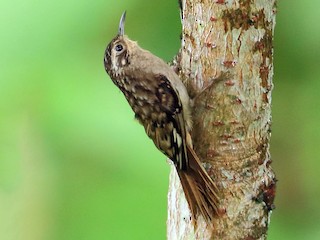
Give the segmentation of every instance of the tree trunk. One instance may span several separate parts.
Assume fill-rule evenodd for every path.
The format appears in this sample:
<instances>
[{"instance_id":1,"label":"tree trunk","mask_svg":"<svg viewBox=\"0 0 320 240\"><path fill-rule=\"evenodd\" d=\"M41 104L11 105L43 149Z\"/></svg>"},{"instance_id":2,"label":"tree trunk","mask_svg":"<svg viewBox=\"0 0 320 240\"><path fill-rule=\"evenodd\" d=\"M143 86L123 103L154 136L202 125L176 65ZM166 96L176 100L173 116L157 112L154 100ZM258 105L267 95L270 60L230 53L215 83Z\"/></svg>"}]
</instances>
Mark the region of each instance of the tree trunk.
<instances>
[{"instance_id":1,"label":"tree trunk","mask_svg":"<svg viewBox=\"0 0 320 240\"><path fill-rule=\"evenodd\" d=\"M193 115L194 125L192 134L193 138L194 148L208 172L220 189L220 214L214 220L214 229L207 227L202 217L198 217L196 229L190 220L190 213L177 175L173 166L171 170L168 199L168 208L167 235L168 239L266 239L267 232L275 194L275 176L270 166L271 162L269 148L271 117L271 97L273 70L273 51L272 44L275 21L275 0L182 0L181 5L182 9L181 13L183 30L182 35L182 45L179 55L176 60L176 68L180 75L187 85L190 96L195 97Z\"/></svg>"}]
</instances>

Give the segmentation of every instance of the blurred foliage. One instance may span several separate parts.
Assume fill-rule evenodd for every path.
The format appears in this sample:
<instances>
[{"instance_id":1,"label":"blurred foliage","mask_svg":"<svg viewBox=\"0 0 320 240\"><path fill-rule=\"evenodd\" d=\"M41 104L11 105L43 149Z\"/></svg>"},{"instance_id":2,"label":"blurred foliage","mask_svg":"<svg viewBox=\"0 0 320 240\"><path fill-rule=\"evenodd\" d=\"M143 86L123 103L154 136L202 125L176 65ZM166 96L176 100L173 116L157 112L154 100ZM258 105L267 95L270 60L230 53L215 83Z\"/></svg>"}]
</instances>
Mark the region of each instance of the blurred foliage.
<instances>
[{"instance_id":1,"label":"blurred foliage","mask_svg":"<svg viewBox=\"0 0 320 240\"><path fill-rule=\"evenodd\" d=\"M126 33L133 39L139 40L140 45L166 60L172 59L179 47L180 24L177 1L148 1L144 0L128 1L97 0L93 2L80 0L58 1L15 0L1 2L0 30L0 240L37 240L134 239L166 239L166 197L169 169L164 157L145 136L144 131L133 119L133 114L122 95L106 75L102 62L105 47L115 34L121 13L127 9ZM277 208L272 215L269 239L320 239L319 227L320 209L318 202L320 194L319 155L320 129L319 88L320 31L316 24L320 21L318 12L320 1L291 1L281 0L279 4L275 38L275 88L273 94L273 125L272 150L273 166L279 179L276 202Z\"/></svg>"}]
</instances>

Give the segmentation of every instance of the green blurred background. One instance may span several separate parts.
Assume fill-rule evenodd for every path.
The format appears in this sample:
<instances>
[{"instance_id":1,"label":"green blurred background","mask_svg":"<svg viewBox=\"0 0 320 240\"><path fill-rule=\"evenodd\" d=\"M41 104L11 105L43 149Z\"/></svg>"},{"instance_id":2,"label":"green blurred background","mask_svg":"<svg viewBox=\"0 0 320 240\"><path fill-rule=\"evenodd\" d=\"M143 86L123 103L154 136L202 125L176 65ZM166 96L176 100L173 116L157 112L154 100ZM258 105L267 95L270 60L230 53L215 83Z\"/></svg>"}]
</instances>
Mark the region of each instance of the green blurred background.
<instances>
[{"instance_id":1,"label":"green blurred background","mask_svg":"<svg viewBox=\"0 0 320 240\"><path fill-rule=\"evenodd\" d=\"M140 45L166 60L170 61L179 48L180 23L177 0L94 1L72 0L67 1L13 0L0 3L0 210L0 240L44 240L147 239L166 239L166 198L169 168L163 155L158 152L139 125L133 119L133 114L123 96L106 75L103 65L103 56L106 45L116 33L120 15L126 8L127 12L126 32L131 38L139 41ZM299 1L279 0L275 38L275 88L273 92L273 117L272 152L273 166L279 179L276 202L277 208L272 215L268 239L320 239L320 164L319 159L320 121L320 69L319 65L320 53L320 1Z\"/></svg>"}]
</instances>

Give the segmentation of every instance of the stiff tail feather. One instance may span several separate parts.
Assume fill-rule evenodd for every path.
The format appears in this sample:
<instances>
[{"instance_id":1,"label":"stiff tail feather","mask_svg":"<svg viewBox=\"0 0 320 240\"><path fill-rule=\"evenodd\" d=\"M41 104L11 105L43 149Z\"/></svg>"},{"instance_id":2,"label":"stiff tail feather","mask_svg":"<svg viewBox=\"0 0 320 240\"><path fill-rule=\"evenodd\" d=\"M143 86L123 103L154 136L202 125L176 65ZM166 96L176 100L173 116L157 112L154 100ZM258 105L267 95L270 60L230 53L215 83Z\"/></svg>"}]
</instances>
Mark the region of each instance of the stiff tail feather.
<instances>
[{"instance_id":1,"label":"stiff tail feather","mask_svg":"<svg viewBox=\"0 0 320 240\"><path fill-rule=\"evenodd\" d=\"M178 174L193 218L196 223L197 215L199 212L204 218L208 225L211 225L213 219L216 214L217 216L219 199L218 194L218 188L202 166L200 161L193 149L187 146L188 157L189 163L189 167L187 171L177 169Z\"/></svg>"}]
</instances>

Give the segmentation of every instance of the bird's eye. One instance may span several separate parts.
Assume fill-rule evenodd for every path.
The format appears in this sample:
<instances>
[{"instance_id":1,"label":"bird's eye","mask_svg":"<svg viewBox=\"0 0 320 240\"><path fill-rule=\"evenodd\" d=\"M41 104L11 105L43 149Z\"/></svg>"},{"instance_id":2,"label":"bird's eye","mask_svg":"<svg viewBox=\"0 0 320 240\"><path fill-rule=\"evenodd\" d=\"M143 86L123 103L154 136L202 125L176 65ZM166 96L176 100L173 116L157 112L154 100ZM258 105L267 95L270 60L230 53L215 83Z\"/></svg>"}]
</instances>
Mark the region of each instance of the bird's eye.
<instances>
[{"instance_id":1,"label":"bird's eye","mask_svg":"<svg viewBox=\"0 0 320 240\"><path fill-rule=\"evenodd\" d=\"M115 49L118 53L119 52L123 50L123 46L121 44L117 44L115 47Z\"/></svg>"}]
</instances>

